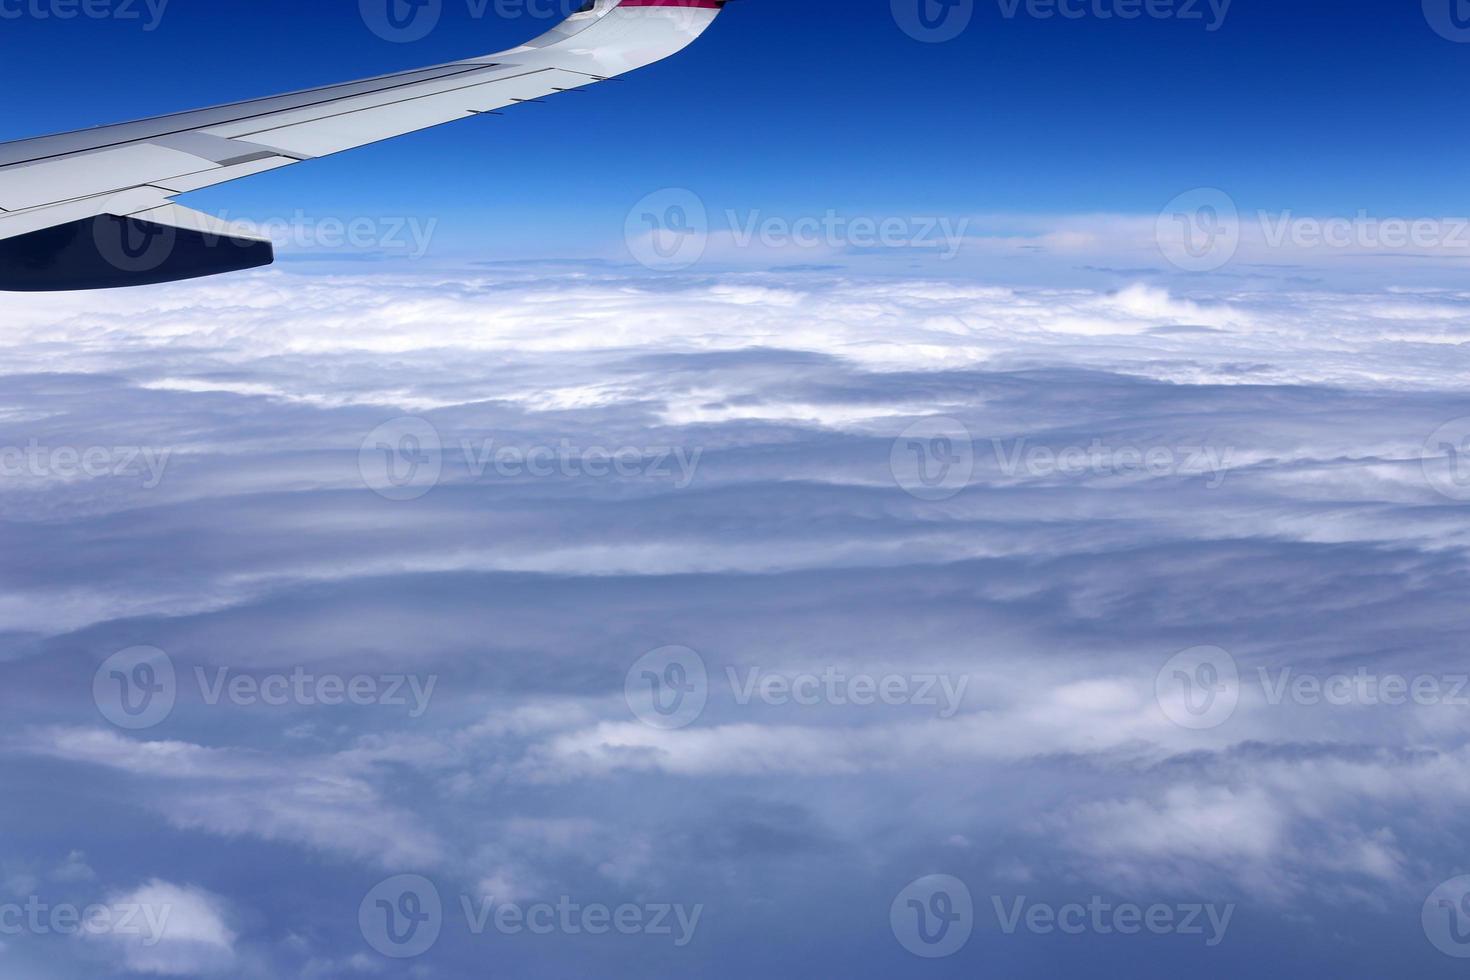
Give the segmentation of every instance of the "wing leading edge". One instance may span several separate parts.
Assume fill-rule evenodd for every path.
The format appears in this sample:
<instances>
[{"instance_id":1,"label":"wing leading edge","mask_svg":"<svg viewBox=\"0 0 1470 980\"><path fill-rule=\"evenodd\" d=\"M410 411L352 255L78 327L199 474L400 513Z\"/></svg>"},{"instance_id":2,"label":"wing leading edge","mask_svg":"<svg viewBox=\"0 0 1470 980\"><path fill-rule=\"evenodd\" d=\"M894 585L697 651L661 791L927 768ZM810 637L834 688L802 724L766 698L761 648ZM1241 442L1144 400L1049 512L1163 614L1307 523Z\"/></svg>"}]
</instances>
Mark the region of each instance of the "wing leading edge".
<instances>
[{"instance_id":1,"label":"wing leading edge","mask_svg":"<svg viewBox=\"0 0 1470 980\"><path fill-rule=\"evenodd\" d=\"M711 24L726 0L596 0L543 36L511 50L439 66L284 95L81 131L0 144L0 291L48 291L152 284L259 267L274 261L270 243L228 234L219 221L172 203L181 194L598 83L669 57L695 41Z\"/></svg>"}]
</instances>

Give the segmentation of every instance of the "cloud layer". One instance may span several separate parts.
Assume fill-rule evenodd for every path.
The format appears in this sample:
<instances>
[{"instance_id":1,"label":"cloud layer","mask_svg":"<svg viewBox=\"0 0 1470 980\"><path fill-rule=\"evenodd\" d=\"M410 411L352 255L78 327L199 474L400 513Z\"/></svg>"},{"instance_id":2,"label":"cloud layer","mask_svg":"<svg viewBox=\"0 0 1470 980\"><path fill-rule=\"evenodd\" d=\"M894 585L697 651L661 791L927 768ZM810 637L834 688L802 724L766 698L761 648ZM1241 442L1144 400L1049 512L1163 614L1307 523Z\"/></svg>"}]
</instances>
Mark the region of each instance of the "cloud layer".
<instances>
[{"instance_id":1,"label":"cloud layer","mask_svg":"<svg viewBox=\"0 0 1470 980\"><path fill-rule=\"evenodd\" d=\"M9 802L0 805L11 894L81 904L153 896L185 925L171 941L59 943L54 935L9 935L0 959L37 978L109 975L455 976L492 957L506 976L791 973L809 956L827 972L885 977L914 967L888 920L895 894L934 872L965 880L976 900L1204 902L1239 906L1225 942L1208 953L1178 934L1155 946L984 929L937 973L1043 976L1068 963L1127 964L1141 975L1258 966L1302 943L1338 976L1379 975L1388 963L1444 970L1418 919L1429 890L1459 873L1470 769L1462 732L1466 520L1470 393L1463 361L1470 293L1439 285L1356 291L1297 282L1120 274L1108 289L986 285L816 270L649 277L607 267L497 268L356 278L272 273L157 291L22 299L9 308L1 403L0 650ZM555 903L704 907L695 942L677 949L654 931L603 937L559 924L552 934L470 929L460 902ZM420 958L386 958L358 914L374 886L397 875L425 875L444 899L443 935ZM673 721L630 692L646 679L699 694L703 709ZM166 663L168 712L152 720L132 710Z\"/></svg>"}]
</instances>

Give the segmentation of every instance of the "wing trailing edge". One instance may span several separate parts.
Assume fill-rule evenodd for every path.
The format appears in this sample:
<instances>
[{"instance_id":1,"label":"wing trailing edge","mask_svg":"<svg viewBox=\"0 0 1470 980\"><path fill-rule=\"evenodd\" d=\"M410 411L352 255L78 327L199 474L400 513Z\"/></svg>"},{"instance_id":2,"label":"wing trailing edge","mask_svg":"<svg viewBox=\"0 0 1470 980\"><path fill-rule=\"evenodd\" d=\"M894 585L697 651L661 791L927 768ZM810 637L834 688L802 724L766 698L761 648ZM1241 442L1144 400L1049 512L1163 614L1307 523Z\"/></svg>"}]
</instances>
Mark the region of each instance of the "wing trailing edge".
<instances>
[{"instance_id":1,"label":"wing trailing edge","mask_svg":"<svg viewBox=\"0 0 1470 980\"><path fill-rule=\"evenodd\" d=\"M131 216L97 215L0 240L0 290L22 292L87 290L158 284L264 267L274 262L274 248L269 240L241 236L214 217L173 204Z\"/></svg>"}]
</instances>

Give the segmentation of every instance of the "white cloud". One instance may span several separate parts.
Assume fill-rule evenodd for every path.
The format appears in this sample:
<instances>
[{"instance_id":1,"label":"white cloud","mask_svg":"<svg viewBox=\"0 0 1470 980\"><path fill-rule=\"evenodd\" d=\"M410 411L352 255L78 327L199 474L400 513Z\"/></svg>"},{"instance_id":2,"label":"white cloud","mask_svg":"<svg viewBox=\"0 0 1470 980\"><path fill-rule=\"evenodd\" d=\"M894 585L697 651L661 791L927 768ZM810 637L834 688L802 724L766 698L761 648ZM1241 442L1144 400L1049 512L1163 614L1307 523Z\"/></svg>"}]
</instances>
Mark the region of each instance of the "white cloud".
<instances>
[{"instance_id":1,"label":"white cloud","mask_svg":"<svg viewBox=\"0 0 1470 980\"><path fill-rule=\"evenodd\" d=\"M19 297L10 317L0 445L159 445L175 450L167 480L154 490L110 478L4 483L0 508L15 561L0 569L12 760L46 760L45 777L74 794L77 782L146 828L160 876L182 881L180 840L273 857L283 884L331 901L349 930L361 871L433 873L444 887L516 900L651 893L809 902L825 886L861 895L930 867L1044 888L1240 893L1278 910L1330 899L1407 908L1422 880L1446 876L1470 787L1459 711L1270 704L1252 682L1229 723L1205 732L1173 726L1154 701L1155 672L1177 651L1203 643L1231 648L1248 682L1258 667L1454 673L1464 644L1464 509L1427 483L1420 457L1426 437L1447 418L1470 415L1461 333L1470 295L1417 281L1389 290L1304 282L1299 269L1176 278L1139 268L1087 286L882 278L842 270L641 278L617 270L307 278L274 273L106 297ZM170 722L144 737L102 730L86 694L99 657L141 641L167 648L187 679L192 667L443 675L429 714L253 711L183 699ZM724 668L963 675L972 694L955 718L885 707L739 705L721 688L695 725L669 733L636 722L622 698L626 669L644 652L673 642L700 648L720 686ZM650 479L500 479L452 458L461 440L554 445L565 437L586 445L700 448L699 478L686 489ZM443 482L420 501L388 502L364 487L357 456L369 431L405 411L431 417L449 450ZM897 434L931 414L958 418L974 435L975 474L964 492L934 503L904 493L889 466ZM1063 473L1004 465L1016 446L1058 451L1099 442L1111 447L1213 447L1221 471ZM1080 218L1063 228L1024 227L977 248L994 258L1038 243L1069 263L1102 261L1113 237L1149 232ZM106 841L66 838L5 871L27 894L48 878L79 884ZM377 962L314 935L275 950L281 976L371 973ZM154 972L239 951L234 918L216 909Z\"/></svg>"},{"instance_id":2,"label":"white cloud","mask_svg":"<svg viewBox=\"0 0 1470 980\"><path fill-rule=\"evenodd\" d=\"M11 740L19 751L68 762L106 767L140 779L138 800L178 828L200 830L225 837L244 836L294 843L335 855L392 866L433 865L444 858L438 842L413 814L386 801L371 781L371 766L386 756L369 745L340 754L286 758L240 749L213 749L177 741L145 741L98 729L54 728L36 730Z\"/></svg>"},{"instance_id":3,"label":"white cloud","mask_svg":"<svg viewBox=\"0 0 1470 980\"><path fill-rule=\"evenodd\" d=\"M139 923L98 934L81 933L86 940L109 948L127 972L159 976L192 976L226 974L235 970L237 933L227 924L231 916L225 900L203 889L154 879L129 892L116 894L108 902L113 909L140 911L129 920Z\"/></svg>"},{"instance_id":4,"label":"white cloud","mask_svg":"<svg viewBox=\"0 0 1470 980\"><path fill-rule=\"evenodd\" d=\"M97 875L87 862L85 854L81 851L73 850L62 863L51 872L51 879L59 882L68 883L93 880Z\"/></svg>"}]
</instances>

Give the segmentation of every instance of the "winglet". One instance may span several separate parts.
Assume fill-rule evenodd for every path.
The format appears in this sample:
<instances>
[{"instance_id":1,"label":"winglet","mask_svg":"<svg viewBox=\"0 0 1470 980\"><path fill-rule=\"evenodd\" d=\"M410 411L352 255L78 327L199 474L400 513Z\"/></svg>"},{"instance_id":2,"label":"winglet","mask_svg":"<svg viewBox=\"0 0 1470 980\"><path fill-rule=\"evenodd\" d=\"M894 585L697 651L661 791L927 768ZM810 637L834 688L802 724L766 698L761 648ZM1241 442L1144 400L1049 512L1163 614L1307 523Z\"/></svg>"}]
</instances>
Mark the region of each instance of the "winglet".
<instances>
[{"instance_id":1,"label":"winglet","mask_svg":"<svg viewBox=\"0 0 1470 980\"><path fill-rule=\"evenodd\" d=\"M554 59L561 66L604 77L616 76L670 57L698 39L724 8L727 0L594 0L545 34L515 49L492 56L498 60L519 54L544 54Z\"/></svg>"}]
</instances>

